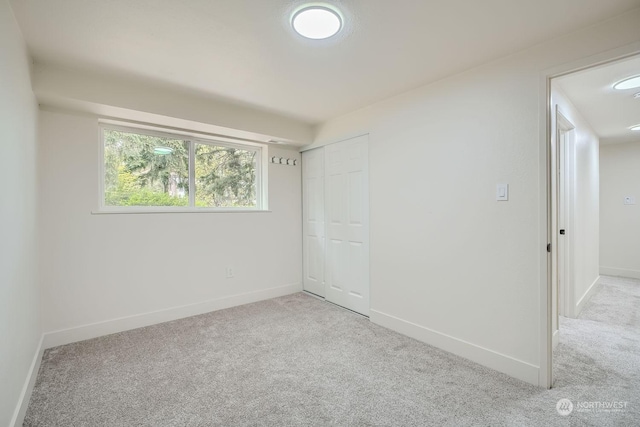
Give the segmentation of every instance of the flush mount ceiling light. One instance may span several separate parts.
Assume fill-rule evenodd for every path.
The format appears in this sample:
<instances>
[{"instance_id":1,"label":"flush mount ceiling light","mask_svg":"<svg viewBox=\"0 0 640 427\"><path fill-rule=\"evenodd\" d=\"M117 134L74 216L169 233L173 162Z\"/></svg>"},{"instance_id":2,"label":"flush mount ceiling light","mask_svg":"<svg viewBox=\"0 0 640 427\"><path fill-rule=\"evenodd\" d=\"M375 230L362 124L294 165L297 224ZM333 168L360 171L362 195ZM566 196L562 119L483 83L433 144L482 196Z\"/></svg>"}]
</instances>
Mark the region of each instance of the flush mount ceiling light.
<instances>
[{"instance_id":1,"label":"flush mount ceiling light","mask_svg":"<svg viewBox=\"0 0 640 427\"><path fill-rule=\"evenodd\" d=\"M295 31L302 36L307 38L316 40L325 39L333 36L341 30L342 26L342 19L339 13L335 10L326 6L310 5L299 10L292 16L292 25Z\"/></svg>"},{"instance_id":2,"label":"flush mount ceiling light","mask_svg":"<svg viewBox=\"0 0 640 427\"><path fill-rule=\"evenodd\" d=\"M614 89L621 90L631 89L640 87L640 75L632 77L628 78L627 78L618 82L613 85Z\"/></svg>"},{"instance_id":3,"label":"flush mount ceiling light","mask_svg":"<svg viewBox=\"0 0 640 427\"><path fill-rule=\"evenodd\" d=\"M630 127L630 130L635 131L640 131L640 124Z\"/></svg>"},{"instance_id":4,"label":"flush mount ceiling light","mask_svg":"<svg viewBox=\"0 0 640 427\"><path fill-rule=\"evenodd\" d=\"M167 155L172 154L173 150L173 149L169 147L159 146L154 148L154 154L161 155Z\"/></svg>"}]
</instances>

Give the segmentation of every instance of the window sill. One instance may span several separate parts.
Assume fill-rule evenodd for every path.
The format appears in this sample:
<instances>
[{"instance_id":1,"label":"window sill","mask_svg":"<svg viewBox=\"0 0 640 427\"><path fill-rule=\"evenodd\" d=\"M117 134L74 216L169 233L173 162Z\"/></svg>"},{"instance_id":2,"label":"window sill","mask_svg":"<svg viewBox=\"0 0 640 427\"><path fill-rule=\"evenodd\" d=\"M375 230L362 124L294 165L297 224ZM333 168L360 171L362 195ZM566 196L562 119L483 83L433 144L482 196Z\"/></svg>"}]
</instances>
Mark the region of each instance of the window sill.
<instances>
[{"instance_id":1,"label":"window sill","mask_svg":"<svg viewBox=\"0 0 640 427\"><path fill-rule=\"evenodd\" d=\"M187 208L167 209L141 209L137 208L125 209L111 209L106 208L93 211L91 211L91 215L136 214L199 214L234 213L271 213L271 210L259 209L212 209L208 208L192 209Z\"/></svg>"}]
</instances>

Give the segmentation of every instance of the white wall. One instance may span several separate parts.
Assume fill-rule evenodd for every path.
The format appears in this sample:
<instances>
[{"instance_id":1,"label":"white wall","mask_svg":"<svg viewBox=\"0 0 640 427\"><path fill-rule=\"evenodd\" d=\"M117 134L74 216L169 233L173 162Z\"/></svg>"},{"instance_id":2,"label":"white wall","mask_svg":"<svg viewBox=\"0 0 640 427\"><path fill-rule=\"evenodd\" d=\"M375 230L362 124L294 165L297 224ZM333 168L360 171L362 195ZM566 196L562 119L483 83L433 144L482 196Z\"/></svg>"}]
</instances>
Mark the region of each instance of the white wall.
<instances>
[{"instance_id":1,"label":"white wall","mask_svg":"<svg viewBox=\"0 0 640 427\"><path fill-rule=\"evenodd\" d=\"M8 3L3 0L0 4L0 144L2 151L0 158L0 181L2 185L2 196L0 200L0 412L0 426L9 425L19 402L41 335L37 276L36 217L37 147L36 142L37 120L37 106L30 84L30 66L25 44Z\"/></svg>"},{"instance_id":2,"label":"white wall","mask_svg":"<svg viewBox=\"0 0 640 427\"><path fill-rule=\"evenodd\" d=\"M299 120L285 117L272 112L259 109L252 106L204 95L199 92L182 89L131 76L122 76L109 74L89 73L84 71L67 69L36 63L33 72L33 88L41 105L50 105L75 110L87 111L104 116L112 116L132 120L149 121L148 116L152 114L165 121L167 126L180 126L180 119L195 122L199 130L217 133L232 133L236 136L252 139L257 134L269 136L260 140L265 142L271 139L290 141L301 145L309 143L312 137L312 130L310 125Z\"/></svg>"},{"instance_id":3,"label":"white wall","mask_svg":"<svg viewBox=\"0 0 640 427\"><path fill-rule=\"evenodd\" d=\"M640 40L640 14L638 10L623 16L552 41L424 87L419 88L330 121L319 127L314 146L369 132L370 148L371 267L371 316L372 320L532 383L539 382L541 321L541 285L547 281L541 274L542 256L547 239L541 241L542 205L546 188L540 186L546 166L540 155L540 141L544 139L544 117L540 117L540 92L543 70ZM509 183L510 197L509 202L496 202L496 183Z\"/></svg>"},{"instance_id":4,"label":"white wall","mask_svg":"<svg viewBox=\"0 0 640 427\"><path fill-rule=\"evenodd\" d=\"M552 154L556 152L556 125L555 107L558 106L559 112L574 125L572 147L574 159L573 180L573 214L571 223L565 237L571 241L572 270L571 268L572 295L570 299L572 307L566 314L571 317L577 317L591 294L595 290L599 274L599 138L592 129L590 125L557 85L552 84L552 94L551 103L552 107L551 132ZM551 163L555 165L555 155ZM556 238L554 246L558 248Z\"/></svg>"},{"instance_id":5,"label":"white wall","mask_svg":"<svg viewBox=\"0 0 640 427\"><path fill-rule=\"evenodd\" d=\"M49 346L246 302L301 290L301 166L269 165L269 213L91 214L98 206L99 135L97 117L41 110L40 127L40 145L42 252L41 270L44 300L43 321L45 332L73 329L46 335L45 344ZM268 153L299 159L297 151L270 148ZM229 265L235 270L235 279L225 279L225 269ZM135 317L108 322L128 316Z\"/></svg>"},{"instance_id":6,"label":"white wall","mask_svg":"<svg viewBox=\"0 0 640 427\"><path fill-rule=\"evenodd\" d=\"M640 279L640 141L637 142L611 145L603 145L600 150L600 192L601 196L600 211L600 229L601 233L600 246L600 274L628 277ZM624 205L623 201L625 196L635 197L636 205Z\"/></svg>"}]
</instances>

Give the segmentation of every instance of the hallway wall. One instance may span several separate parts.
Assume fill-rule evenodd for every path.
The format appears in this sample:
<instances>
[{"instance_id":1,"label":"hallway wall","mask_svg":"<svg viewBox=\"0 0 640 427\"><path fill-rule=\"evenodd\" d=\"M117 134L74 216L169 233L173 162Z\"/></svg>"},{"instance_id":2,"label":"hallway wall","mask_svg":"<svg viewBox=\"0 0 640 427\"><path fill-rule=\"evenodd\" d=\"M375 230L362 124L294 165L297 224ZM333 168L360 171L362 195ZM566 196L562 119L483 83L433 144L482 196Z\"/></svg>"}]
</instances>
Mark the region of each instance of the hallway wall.
<instances>
[{"instance_id":1,"label":"hallway wall","mask_svg":"<svg viewBox=\"0 0 640 427\"><path fill-rule=\"evenodd\" d=\"M600 191L601 195L600 212L600 228L601 232L600 247L600 274L640 279L640 139L638 142L621 144L603 145L600 150ZM635 205L625 205L623 199L627 196L635 197Z\"/></svg>"}]
</instances>

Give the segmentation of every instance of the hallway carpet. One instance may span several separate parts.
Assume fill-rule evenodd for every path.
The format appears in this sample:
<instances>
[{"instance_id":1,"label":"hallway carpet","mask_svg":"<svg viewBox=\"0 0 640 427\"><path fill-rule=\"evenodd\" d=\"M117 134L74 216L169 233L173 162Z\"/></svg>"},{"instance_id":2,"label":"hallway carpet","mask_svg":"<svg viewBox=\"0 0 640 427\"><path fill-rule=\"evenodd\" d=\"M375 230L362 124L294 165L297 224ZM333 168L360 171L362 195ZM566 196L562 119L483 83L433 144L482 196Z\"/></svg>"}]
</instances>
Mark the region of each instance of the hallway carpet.
<instances>
[{"instance_id":1,"label":"hallway carpet","mask_svg":"<svg viewBox=\"0 0 640 427\"><path fill-rule=\"evenodd\" d=\"M370 323L367 319L304 294L296 294L46 350L25 420L24 426L348 426L566 426L599 425L624 426L640 425L640 332L636 316L640 307L640 281L603 278L601 291L593 297L582 319L562 319L561 342L556 353L556 389L543 390ZM577 403L587 401L628 401L622 412L578 411ZM569 398L576 407L567 417L559 415L555 406L560 398ZM616 315L610 317L608 305L622 307ZM624 301L614 302L619 295Z\"/></svg>"}]
</instances>

